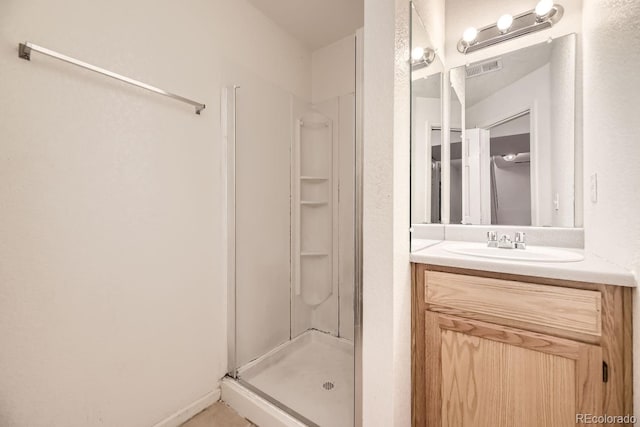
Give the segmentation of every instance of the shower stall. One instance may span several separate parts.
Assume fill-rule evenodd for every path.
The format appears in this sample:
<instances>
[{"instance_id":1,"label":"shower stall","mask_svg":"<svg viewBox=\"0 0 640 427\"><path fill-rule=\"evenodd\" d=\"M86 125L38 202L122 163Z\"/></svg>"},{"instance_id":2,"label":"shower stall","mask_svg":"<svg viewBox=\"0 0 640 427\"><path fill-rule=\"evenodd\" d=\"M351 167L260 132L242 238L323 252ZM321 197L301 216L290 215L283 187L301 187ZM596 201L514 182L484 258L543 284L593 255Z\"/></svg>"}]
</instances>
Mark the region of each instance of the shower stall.
<instances>
[{"instance_id":1,"label":"shower stall","mask_svg":"<svg viewBox=\"0 0 640 427\"><path fill-rule=\"evenodd\" d=\"M353 91L312 103L263 80L257 75L241 70L229 70L234 85L224 89L221 110L226 143L227 209L226 226L229 258L227 264L228 300L228 376L223 383L223 398L245 416L260 425L353 426L356 418L355 405L358 368L360 296L359 281L359 189L358 80L354 74ZM357 37L353 37L354 68L356 63Z\"/></svg>"}]
</instances>

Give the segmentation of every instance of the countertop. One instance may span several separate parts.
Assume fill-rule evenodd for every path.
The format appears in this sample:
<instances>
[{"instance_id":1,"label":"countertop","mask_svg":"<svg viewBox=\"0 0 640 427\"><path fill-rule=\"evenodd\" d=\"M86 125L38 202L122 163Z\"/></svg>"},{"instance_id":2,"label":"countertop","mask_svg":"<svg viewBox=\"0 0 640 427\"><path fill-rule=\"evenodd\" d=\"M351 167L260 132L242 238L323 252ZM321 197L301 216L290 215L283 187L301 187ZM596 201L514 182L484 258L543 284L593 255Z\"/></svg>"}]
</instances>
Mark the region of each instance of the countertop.
<instances>
[{"instance_id":1,"label":"countertop","mask_svg":"<svg viewBox=\"0 0 640 427\"><path fill-rule=\"evenodd\" d=\"M411 262L434 265L488 271L511 274L587 282L594 283L620 286L635 287L637 283L635 277L632 272L581 249L562 248L569 251L580 253L584 256L584 260L573 262L534 262L517 260L507 260L458 254L447 251L447 247L456 246L468 242L452 241L425 241L411 245L417 249L411 252L410 258Z\"/></svg>"}]
</instances>

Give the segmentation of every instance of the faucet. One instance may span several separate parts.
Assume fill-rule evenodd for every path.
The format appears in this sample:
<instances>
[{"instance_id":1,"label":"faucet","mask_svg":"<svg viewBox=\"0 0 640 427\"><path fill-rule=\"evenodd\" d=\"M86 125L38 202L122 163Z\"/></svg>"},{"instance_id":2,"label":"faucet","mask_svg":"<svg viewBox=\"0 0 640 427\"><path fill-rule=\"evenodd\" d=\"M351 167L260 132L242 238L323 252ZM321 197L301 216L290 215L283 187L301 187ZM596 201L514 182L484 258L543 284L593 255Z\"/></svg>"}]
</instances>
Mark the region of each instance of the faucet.
<instances>
[{"instance_id":1,"label":"faucet","mask_svg":"<svg viewBox=\"0 0 640 427\"><path fill-rule=\"evenodd\" d=\"M526 249L525 233L523 232L516 232L515 235L515 248L518 249Z\"/></svg>"},{"instance_id":2,"label":"faucet","mask_svg":"<svg viewBox=\"0 0 640 427\"><path fill-rule=\"evenodd\" d=\"M488 231L487 234L487 246L493 248L516 249L526 249L525 232L516 232L513 241L508 234L502 234L499 239L496 231Z\"/></svg>"},{"instance_id":3,"label":"faucet","mask_svg":"<svg viewBox=\"0 0 640 427\"><path fill-rule=\"evenodd\" d=\"M495 231L488 231L487 234L487 246L490 247L497 248L498 246L498 239L497 232Z\"/></svg>"}]
</instances>

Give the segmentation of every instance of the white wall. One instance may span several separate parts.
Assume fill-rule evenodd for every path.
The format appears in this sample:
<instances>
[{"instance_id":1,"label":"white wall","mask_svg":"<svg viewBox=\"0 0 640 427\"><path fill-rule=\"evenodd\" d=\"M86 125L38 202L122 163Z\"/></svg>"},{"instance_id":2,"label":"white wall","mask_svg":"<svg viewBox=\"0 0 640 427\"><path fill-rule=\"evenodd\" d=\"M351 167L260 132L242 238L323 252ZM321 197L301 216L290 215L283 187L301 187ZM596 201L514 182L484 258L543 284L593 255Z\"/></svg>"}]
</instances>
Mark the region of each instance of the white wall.
<instances>
[{"instance_id":1,"label":"white wall","mask_svg":"<svg viewBox=\"0 0 640 427\"><path fill-rule=\"evenodd\" d=\"M338 279L337 286L331 298L312 311L312 327L328 332L337 333L344 338L353 339L354 325L353 301L354 289L354 183L355 103L355 34L312 52L312 91L313 107L331 119L334 126L334 136L338 149L334 161L339 183L339 192L338 215L336 227L338 235L337 247L338 253L337 259Z\"/></svg>"},{"instance_id":2,"label":"white wall","mask_svg":"<svg viewBox=\"0 0 640 427\"><path fill-rule=\"evenodd\" d=\"M326 100L355 92L355 35L351 35L332 44L316 50L312 54L312 102L316 104Z\"/></svg>"},{"instance_id":3,"label":"white wall","mask_svg":"<svg viewBox=\"0 0 640 427\"><path fill-rule=\"evenodd\" d=\"M150 426L218 388L218 381L226 369L226 293L223 230L223 161L219 105L223 68L232 65L258 71L266 81L306 99L310 99L310 56L299 44L242 0L170 2L113 0L109 2L24 0L0 2L0 211L0 343L0 426ZM17 58L17 42L28 40L206 103L208 108L198 117L189 106L118 83L34 53L31 63Z\"/></svg>"},{"instance_id":4,"label":"white wall","mask_svg":"<svg viewBox=\"0 0 640 427\"><path fill-rule=\"evenodd\" d=\"M410 319L411 307L409 248L409 142L410 138L409 43L409 1L365 0L364 51L364 98L363 245L364 249L363 258L363 413L365 426L409 426L411 421L411 381L410 377L411 323Z\"/></svg>"},{"instance_id":5,"label":"white wall","mask_svg":"<svg viewBox=\"0 0 640 427\"><path fill-rule=\"evenodd\" d=\"M584 7L584 103L585 229L586 249L633 271L640 279L640 223L637 219L640 208L640 194L637 187L640 182L640 145L638 139L640 124L637 119L640 75L637 71L640 64L640 3L633 0L603 0L598 2L586 1ZM640 407L640 304L637 290L634 290L634 406L637 412ZM598 203L591 202L589 184L592 173L598 175Z\"/></svg>"}]
</instances>

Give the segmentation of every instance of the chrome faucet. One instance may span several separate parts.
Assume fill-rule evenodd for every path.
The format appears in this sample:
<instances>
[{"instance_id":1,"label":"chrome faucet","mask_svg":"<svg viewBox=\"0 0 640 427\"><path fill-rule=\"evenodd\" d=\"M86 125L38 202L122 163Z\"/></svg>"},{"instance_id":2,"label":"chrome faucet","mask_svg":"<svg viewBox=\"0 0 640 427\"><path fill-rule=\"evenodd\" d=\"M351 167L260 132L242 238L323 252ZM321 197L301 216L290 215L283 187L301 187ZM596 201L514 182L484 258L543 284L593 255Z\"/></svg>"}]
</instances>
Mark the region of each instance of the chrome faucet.
<instances>
[{"instance_id":1,"label":"chrome faucet","mask_svg":"<svg viewBox=\"0 0 640 427\"><path fill-rule=\"evenodd\" d=\"M498 246L498 236L496 231L488 231L487 234L487 246L490 247L497 248Z\"/></svg>"},{"instance_id":2,"label":"chrome faucet","mask_svg":"<svg viewBox=\"0 0 640 427\"><path fill-rule=\"evenodd\" d=\"M526 249L525 233L523 232L516 232L515 235L515 248L518 249Z\"/></svg>"},{"instance_id":3,"label":"chrome faucet","mask_svg":"<svg viewBox=\"0 0 640 427\"><path fill-rule=\"evenodd\" d=\"M512 249L515 247L514 243L509 235L505 234L502 234L498 242L498 248Z\"/></svg>"},{"instance_id":4,"label":"chrome faucet","mask_svg":"<svg viewBox=\"0 0 640 427\"><path fill-rule=\"evenodd\" d=\"M493 248L516 249L526 249L525 232L516 232L513 241L508 234L502 234L498 240L498 233L495 231L488 231L487 234L487 246Z\"/></svg>"}]
</instances>

